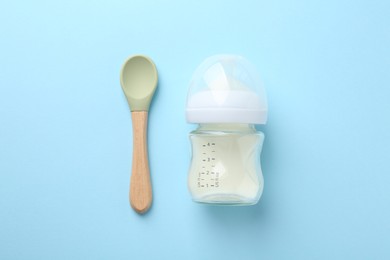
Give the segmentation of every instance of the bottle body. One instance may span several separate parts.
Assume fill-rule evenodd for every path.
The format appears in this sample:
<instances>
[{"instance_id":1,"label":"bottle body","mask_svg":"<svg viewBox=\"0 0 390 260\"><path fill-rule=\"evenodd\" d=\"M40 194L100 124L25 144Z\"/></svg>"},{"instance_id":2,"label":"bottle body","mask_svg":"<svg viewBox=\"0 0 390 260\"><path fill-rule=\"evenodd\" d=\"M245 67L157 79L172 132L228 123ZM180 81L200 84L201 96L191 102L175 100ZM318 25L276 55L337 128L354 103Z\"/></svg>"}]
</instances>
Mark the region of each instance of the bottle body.
<instances>
[{"instance_id":1,"label":"bottle body","mask_svg":"<svg viewBox=\"0 0 390 260\"><path fill-rule=\"evenodd\" d=\"M204 203L231 205L251 205L257 203L262 193L263 187L263 179L260 162L260 155L264 138L263 132L256 131L253 125L245 124L201 124L198 129L190 133L190 138L192 146L192 157L188 179L188 184L193 200L197 202Z\"/></svg>"}]
</instances>

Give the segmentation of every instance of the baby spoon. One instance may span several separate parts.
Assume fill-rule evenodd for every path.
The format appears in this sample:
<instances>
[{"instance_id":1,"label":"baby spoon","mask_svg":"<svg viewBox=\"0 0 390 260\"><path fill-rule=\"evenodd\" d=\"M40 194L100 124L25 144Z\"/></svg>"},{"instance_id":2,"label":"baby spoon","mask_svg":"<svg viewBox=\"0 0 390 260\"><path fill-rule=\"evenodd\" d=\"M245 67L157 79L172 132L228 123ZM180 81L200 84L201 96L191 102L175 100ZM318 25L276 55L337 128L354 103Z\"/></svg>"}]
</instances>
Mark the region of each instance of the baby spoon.
<instances>
[{"instance_id":1,"label":"baby spoon","mask_svg":"<svg viewBox=\"0 0 390 260\"><path fill-rule=\"evenodd\" d=\"M137 212L141 214L146 212L152 204L152 188L150 178L150 173L148 160L147 139L147 128L148 112L151 100L157 87L158 77L155 65L150 58L139 55L128 58L122 66L120 78L121 85L128 102L131 111L133 130L133 147L132 170L129 197L132 208Z\"/></svg>"}]
</instances>

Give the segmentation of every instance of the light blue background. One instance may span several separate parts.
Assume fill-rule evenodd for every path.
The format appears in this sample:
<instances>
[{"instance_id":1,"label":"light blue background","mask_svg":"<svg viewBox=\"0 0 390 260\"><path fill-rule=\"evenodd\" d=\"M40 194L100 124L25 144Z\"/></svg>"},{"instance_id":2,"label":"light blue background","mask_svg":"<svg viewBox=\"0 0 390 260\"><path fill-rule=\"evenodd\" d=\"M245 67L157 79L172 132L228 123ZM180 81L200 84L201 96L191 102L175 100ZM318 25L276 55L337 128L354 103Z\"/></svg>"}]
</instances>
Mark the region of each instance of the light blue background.
<instances>
[{"instance_id":1,"label":"light blue background","mask_svg":"<svg viewBox=\"0 0 390 260\"><path fill-rule=\"evenodd\" d=\"M203 1L141 1L8 1L1 4L0 17L0 259L172 259L176 258L187 259L390 259L390 6L389 1ZM184 113L186 93L191 74L204 58L217 53L242 54L258 67L267 88L269 101L269 124L263 128L266 136L262 157L265 185L263 197L258 205L250 207L210 207L193 203L187 190L186 181L190 155L188 132L195 127L186 123ZM132 152L132 133L130 113L119 83L119 73L122 62L129 56L137 53L147 54L155 61L160 75L159 87L152 105L149 124L150 160L154 192L154 203L148 215L140 216L133 212L128 203L128 190Z\"/></svg>"}]
</instances>

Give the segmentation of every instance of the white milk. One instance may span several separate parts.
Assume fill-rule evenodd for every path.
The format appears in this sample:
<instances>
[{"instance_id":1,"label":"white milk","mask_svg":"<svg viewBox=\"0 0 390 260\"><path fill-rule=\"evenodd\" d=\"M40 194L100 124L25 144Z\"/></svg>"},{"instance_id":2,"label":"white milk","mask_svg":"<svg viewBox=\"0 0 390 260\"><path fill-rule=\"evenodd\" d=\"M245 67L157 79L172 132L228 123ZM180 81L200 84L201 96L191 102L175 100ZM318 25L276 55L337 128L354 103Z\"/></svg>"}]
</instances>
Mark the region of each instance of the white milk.
<instances>
[{"instance_id":1,"label":"white milk","mask_svg":"<svg viewBox=\"0 0 390 260\"><path fill-rule=\"evenodd\" d=\"M263 186L263 178L260 165L260 152L264 137L261 132L257 132L249 126L241 125L234 126L218 125L203 125L202 127L191 133L190 137L192 142L192 153L193 155L189 173L188 184L194 201L208 203L231 204L253 204L257 202L262 192Z\"/></svg>"}]
</instances>

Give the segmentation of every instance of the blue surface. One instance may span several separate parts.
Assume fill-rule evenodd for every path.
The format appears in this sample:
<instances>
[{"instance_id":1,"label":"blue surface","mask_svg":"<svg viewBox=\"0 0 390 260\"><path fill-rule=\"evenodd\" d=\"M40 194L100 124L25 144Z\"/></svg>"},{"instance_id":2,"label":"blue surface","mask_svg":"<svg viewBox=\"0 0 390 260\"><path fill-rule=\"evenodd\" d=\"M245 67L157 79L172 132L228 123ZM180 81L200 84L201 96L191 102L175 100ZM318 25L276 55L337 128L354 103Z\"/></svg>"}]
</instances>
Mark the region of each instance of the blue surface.
<instances>
[{"instance_id":1,"label":"blue surface","mask_svg":"<svg viewBox=\"0 0 390 260\"><path fill-rule=\"evenodd\" d=\"M0 15L0 259L171 259L175 257L183 259L390 259L390 34L389 1L240 1L235 4L219 1L108 1L10 1L2 3ZM258 67L267 88L270 108L269 123L264 129L266 136L262 157L265 185L263 197L258 205L250 207L210 207L193 203L187 190L186 181L190 155L188 132L195 126L186 124L184 114L186 93L191 74L203 59L217 53L242 54ZM147 54L155 61L160 75L159 88L151 108L149 136L150 158L154 192L154 204L148 215L140 216L131 210L127 199L132 153L132 134L130 113L119 83L119 70L126 57L137 53Z\"/></svg>"}]
</instances>

